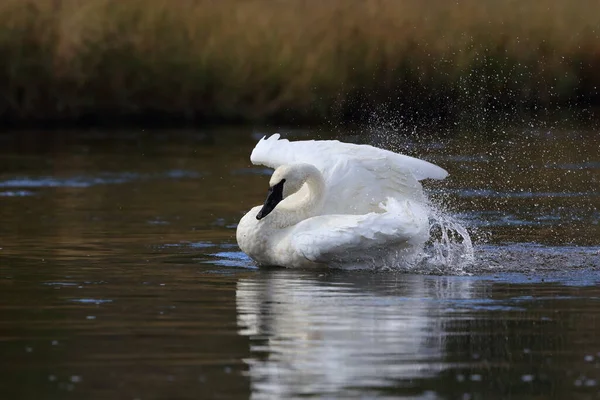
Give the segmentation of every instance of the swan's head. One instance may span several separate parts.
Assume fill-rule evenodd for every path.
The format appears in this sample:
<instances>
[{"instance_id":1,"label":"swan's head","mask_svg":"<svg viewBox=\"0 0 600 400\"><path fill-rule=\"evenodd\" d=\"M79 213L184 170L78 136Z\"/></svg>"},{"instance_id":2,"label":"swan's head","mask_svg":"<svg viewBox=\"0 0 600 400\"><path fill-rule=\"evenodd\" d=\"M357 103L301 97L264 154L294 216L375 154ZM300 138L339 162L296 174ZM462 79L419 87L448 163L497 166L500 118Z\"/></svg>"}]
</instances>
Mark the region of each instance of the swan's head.
<instances>
[{"instance_id":1,"label":"swan's head","mask_svg":"<svg viewBox=\"0 0 600 400\"><path fill-rule=\"evenodd\" d=\"M262 208L259 212L256 217L259 221L273 211L277 204L290 195L299 191L309 178L316 173L319 173L315 167L309 164L287 164L279 167L275 170L270 180L270 188L268 192L267 198Z\"/></svg>"}]
</instances>

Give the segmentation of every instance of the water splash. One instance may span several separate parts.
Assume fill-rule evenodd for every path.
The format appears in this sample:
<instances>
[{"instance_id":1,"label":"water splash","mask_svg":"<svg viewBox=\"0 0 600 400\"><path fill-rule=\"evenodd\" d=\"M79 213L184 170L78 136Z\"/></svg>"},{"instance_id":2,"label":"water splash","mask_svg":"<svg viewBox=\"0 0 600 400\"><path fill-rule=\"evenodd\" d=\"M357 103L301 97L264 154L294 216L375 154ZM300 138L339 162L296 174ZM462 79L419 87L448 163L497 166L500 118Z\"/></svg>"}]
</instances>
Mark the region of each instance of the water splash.
<instances>
[{"instance_id":1,"label":"water splash","mask_svg":"<svg viewBox=\"0 0 600 400\"><path fill-rule=\"evenodd\" d=\"M462 273L466 267L472 265L475 261L475 255L473 242L470 234L463 222L454 216L435 205L430 205L430 240L424 250L424 257L421 263L420 267L433 268L442 273L450 272L455 273Z\"/></svg>"},{"instance_id":2,"label":"water splash","mask_svg":"<svg viewBox=\"0 0 600 400\"><path fill-rule=\"evenodd\" d=\"M464 222L439 206L427 202L411 205L412 211L399 210L408 213L423 213L426 219L424 223L428 224L421 232L427 236L415 234L414 238L400 245L370 250L369 255L363 254L346 255L337 262L333 259L328 266L348 270L365 270L399 272L405 273L458 275L467 274L467 268L475 263L475 250L471 235ZM398 203L393 199L389 199L385 206L387 212L399 212L394 204L404 204L404 202Z\"/></svg>"},{"instance_id":3,"label":"water splash","mask_svg":"<svg viewBox=\"0 0 600 400\"><path fill-rule=\"evenodd\" d=\"M411 260L407 260L409 265L404 268L394 268L398 269L405 269L409 272L443 274L460 274L465 273L465 269L475 263L475 251L472 238L464 222L440 205L435 205L430 199L427 203L430 225L429 230L430 238L421 253ZM372 145L419 158L429 159L418 153L430 154L433 149L435 154L444 148L443 142L432 142L428 135L420 135L417 126L412 126L405 121L401 114L393 112L380 113L376 112L371 115L368 143ZM444 197L447 193L448 187L437 189Z\"/></svg>"}]
</instances>

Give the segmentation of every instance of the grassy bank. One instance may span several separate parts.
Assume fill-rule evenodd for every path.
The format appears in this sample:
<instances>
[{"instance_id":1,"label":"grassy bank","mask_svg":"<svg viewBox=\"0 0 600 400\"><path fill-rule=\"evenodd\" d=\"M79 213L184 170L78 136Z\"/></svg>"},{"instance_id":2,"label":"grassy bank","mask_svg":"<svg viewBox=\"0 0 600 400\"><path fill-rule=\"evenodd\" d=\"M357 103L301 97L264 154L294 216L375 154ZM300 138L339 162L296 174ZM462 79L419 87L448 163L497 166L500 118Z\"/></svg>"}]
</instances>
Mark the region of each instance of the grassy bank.
<instances>
[{"instance_id":1,"label":"grassy bank","mask_svg":"<svg viewBox=\"0 0 600 400\"><path fill-rule=\"evenodd\" d=\"M243 121L270 120L318 121L360 118L376 107L387 106L409 111L442 115L498 109L524 109L596 104L600 103L600 2L592 1L475 0L471 1L327 0L3 0L0 4L0 118L5 122L42 121L72 121L84 118L123 119L150 116L203 122L208 120Z\"/></svg>"}]
</instances>

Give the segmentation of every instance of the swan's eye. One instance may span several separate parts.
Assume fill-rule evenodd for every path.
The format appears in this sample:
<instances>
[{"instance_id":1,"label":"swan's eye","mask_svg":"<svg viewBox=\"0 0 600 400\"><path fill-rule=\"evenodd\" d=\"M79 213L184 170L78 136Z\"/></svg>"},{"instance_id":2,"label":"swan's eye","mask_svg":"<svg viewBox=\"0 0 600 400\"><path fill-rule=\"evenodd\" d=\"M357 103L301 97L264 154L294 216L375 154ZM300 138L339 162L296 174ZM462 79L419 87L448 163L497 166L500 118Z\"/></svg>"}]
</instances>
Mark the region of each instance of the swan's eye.
<instances>
[{"instance_id":1,"label":"swan's eye","mask_svg":"<svg viewBox=\"0 0 600 400\"><path fill-rule=\"evenodd\" d=\"M285 182L285 179L282 179L280 182L273 186L269 189L267 197L264 204L262 208L259 212L256 217L259 220L263 218L269 214L283 198L283 186Z\"/></svg>"}]
</instances>

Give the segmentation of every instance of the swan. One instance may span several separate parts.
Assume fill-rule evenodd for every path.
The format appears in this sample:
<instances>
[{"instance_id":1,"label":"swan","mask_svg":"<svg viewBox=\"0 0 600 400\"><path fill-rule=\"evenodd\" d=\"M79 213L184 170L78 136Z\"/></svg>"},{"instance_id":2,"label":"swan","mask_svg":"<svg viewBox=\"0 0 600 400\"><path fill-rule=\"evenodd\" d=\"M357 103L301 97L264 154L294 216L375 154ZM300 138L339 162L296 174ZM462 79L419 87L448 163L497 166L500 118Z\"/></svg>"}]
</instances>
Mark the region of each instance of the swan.
<instances>
[{"instance_id":1,"label":"swan","mask_svg":"<svg viewBox=\"0 0 600 400\"><path fill-rule=\"evenodd\" d=\"M429 237L428 211L420 180L428 178L443 179L448 175L444 169L425 161L370 146L345 143L334 140L320 141L289 141L276 134L258 141L251 154L251 163L276 168L270 179L268 195L263 205L252 208L239 222L236 233L239 248L260 265L273 265L289 267L311 267L321 265L348 267L366 263L389 264L399 259L411 260Z\"/></svg>"}]
</instances>

